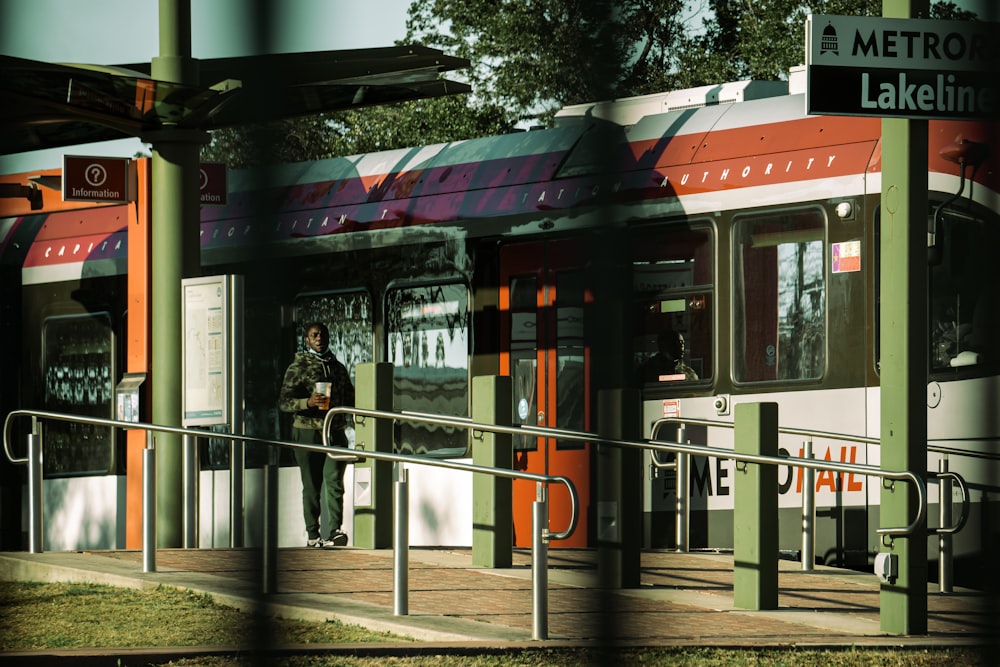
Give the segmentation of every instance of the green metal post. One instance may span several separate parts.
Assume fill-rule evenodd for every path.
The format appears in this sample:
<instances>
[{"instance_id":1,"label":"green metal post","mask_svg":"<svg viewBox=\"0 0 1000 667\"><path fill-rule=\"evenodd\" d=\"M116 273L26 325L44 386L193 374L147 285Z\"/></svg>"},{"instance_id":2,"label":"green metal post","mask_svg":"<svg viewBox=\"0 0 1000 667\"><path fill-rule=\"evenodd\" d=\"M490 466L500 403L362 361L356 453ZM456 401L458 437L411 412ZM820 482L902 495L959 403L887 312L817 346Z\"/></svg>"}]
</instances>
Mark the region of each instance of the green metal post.
<instances>
[{"instance_id":1,"label":"green metal post","mask_svg":"<svg viewBox=\"0 0 1000 667\"><path fill-rule=\"evenodd\" d=\"M374 549L391 547L393 536L393 466L392 462L368 460L354 464L354 545L359 548ZM356 406L363 409L389 411L393 409L393 365L389 363L365 363L356 365ZM356 421L356 449L388 453L393 453L393 425L391 421L369 417Z\"/></svg>"},{"instance_id":2,"label":"green metal post","mask_svg":"<svg viewBox=\"0 0 1000 667\"><path fill-rule=\"evenodd\" d=\"M640 449L599 445L597 455L598 580L603 589L636 588L640 585L640 569L642 534L642 454ZM638 390L628 389L601 390L598 394L598 431L603 437L622 440L639 440L641 428L641 397Z\"/></svg>"},{"instance_id":3,"label":"green metal post","mask_svg":"<svg viewBox=\"0 0 1000 667\"><path fill-rule=\"evenodd\" d=\"M910 470L926 480L926 392L928 353L927 224L927 191L928 121L886 118L882 120L882 168L880 325L881 443L880 467L884 470ZM927 628L927 537L923 526L914 536L894 540L891 547L882 547L898 557L898 579L880 585L880 621L882 632L901 635L926 634ZM909 524L916 514L916 495L910 485L897 483L892 489L882 487L880 501L880 522L883 527ZM929 15L929 0L883 0L883 17L906 18Z\"/></svg>"},{"instance_id":4,"label":"green metal post","mask_svg":"<svg viewBox=\"0 0 1000 667\"><path fill-rule=\"evenodd\" d=\"M512 505L512 480L485 474L473 474L473 518L472 553L474 566L494 568L509 568L512 564L513 534ZM472 378L472 418L475 422L500 426L512 426L512 391L511 378L507 376L483 376ZM472 462L476 465L511 469L513 464L512 436L507 434L482 433L482 440L472 440Z\"/></svg>"},{"instance_id":5,"label":"green metal post","mask_svg":"<svg viewBox=\"0 0 1000 667\"><path fill-rule=\"evenodd\" d=\"M153 143L152 165L151 279L152 307L151 329L153 333L151 360L152 420L155 424L181 426L181 278L199 275L199 153L202 133L188 130L174 131L168 127L155 135L142 138ZM159 0L160 56L151 60L152 79L177 83L198 84L197 65L191 57L191 16L189 0ZM182 446L180 434L157 434L156 439L157 503L158 547L182 547L183 538Z\"/></svg>"},{"instance_id":6,"label":"green metal post","mask_svg":"<svg viewBox=\"0 0 1000 667\"><path fill-rule=\"evenodd\" d=\"M776 466L748 463L734 480L734 607L752 610L772 610L778 607L778 474ZM737 453L770 456L777 456L778 408L776 403L748 403L735 406L735 449Z\"/></svg>"}]
</instances>

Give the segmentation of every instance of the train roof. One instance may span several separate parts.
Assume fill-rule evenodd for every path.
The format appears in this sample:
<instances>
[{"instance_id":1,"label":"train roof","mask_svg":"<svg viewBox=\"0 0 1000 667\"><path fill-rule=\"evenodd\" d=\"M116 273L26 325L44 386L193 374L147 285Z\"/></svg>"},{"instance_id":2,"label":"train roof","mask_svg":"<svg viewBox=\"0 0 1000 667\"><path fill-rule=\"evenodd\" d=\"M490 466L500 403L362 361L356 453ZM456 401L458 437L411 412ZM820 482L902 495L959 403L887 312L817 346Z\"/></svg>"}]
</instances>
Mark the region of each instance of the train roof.
<instances>
[{"instance_id":1,"label":"train roof","mask_svg":"<svg viewBox=\"0 0 1000 667\"><path fill-rule=\"evenodd\" d=\"M203 262L214 263L240 257L240 247L268 245L275 253L331 252L364 232L366 245L399 243L403 228L411 235L460 229L463 236L501 236L529 231L571 229L587 223L587 214L609 204L629 208L623 219L641 209L644 216L690 215L732 208L848 196L880 190L880 119L806 115L800 81L794 72L789 82L747 82L571 107L562 111L553 128L279 166L266 170L231 170L227 205L201 207ZM86 243L66 246L121 251L122 243L95 245L88 214L79 211L76 225L58 224L63 216L28 216L36 221L19 231L17 222L0 225L2 262L42 267L66 261L53 248L60 238L86 237ZM961 134L976 141L990 142L997 125L934 120L931 126L930 169L958 182L958 167L943 160L937 152ZM996 198L995 172L988 163L975 174L990 197ZM123 254L101 258L106 271L124 271ZM28 257L22 251L28 227L43 231L32 242ZM21 252L12 252L9 241L18 232Z\"/></svg>"}]
</instances>

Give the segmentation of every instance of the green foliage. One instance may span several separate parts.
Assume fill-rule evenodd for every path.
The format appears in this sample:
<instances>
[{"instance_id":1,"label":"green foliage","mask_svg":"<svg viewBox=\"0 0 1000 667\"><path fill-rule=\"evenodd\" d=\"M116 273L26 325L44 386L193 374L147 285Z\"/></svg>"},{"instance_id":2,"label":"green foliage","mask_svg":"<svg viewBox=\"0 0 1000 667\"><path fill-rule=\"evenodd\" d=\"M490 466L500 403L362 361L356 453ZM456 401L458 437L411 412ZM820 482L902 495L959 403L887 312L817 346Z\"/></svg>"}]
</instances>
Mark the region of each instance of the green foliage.
<instances>
[{"instance_id":1,"label":"green foliage","mask_svg":"<svg viewBox=\"0 0 1000 667\"><path fill-rule=\"evenodd\" d=\"M671 48L682 31L681 17L685 0L482 0L415 0L410 7L407 41L436 47L469 59L474 65L468 74L477 99L511 109L518 120L550 117L560 106L661 90L668 72L676 67Z\"/></svg>"},{"instance_id":2,"label":"green foliage","mask_svg":"<svg viewBox=\"0 0 1000 667\"><path fill-rule=\"evenodd\" d=\"M221 129L212 133L212 142L202 150L202 161L226 162L232 169L258 165L306 161L466 139L510 132L515 125L504 110L494 105L468 106L464 96L449 96L298 118L265 125Z\"/></svg>"},{"instance_id":3,"label":"green foliage","mask_svg":"<svg viewBox=\"0 0 1000 667\"><path fill-rule=\"evenodd\" d=\"M470 60L472 68L451 75L468 78L473 94L365 108L288 120L262 126L217 130L201 159L226 163L231 167L303 161L467 139L505 133L520 124L547 124L559 108L567 105L747 79L786 79L789 68L804 63L804 25L807 13L869 16L881 15L882 0L759 0L752 2L725 0L412 0L404 43L427 45ZM949 0L931 3L931 19L971 20L975 17ZM694 3L705 3L702 18L687 25L683 16Z\"/></svg>"}]
</instances>

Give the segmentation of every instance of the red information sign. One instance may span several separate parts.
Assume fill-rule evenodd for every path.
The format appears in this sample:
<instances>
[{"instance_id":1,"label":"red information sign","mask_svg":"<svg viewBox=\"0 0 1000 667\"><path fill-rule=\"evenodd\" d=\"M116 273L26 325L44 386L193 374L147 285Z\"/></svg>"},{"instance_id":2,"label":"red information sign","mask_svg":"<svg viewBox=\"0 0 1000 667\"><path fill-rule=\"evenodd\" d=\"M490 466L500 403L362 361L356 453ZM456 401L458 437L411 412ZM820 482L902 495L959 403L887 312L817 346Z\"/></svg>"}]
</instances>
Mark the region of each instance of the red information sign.
<instances>
[{"instance_id":1,"label":"red information sign","mask_svg":"<svg viewBox=\"0 0 1000 667\"><path fill-rule=\"evenodd\" d=\"M88 201L118 203L124 203L130 200L129 175L130 159L86 156L70 156L66 155L63 164L63 201Z\"/></svg>"},{"instance_id":2,"label":"red information sign","mask_svg":"<svg viewBox=\"0 0 1000 667\"><path fill-rule=\"evenodd\" d=\"M201 163L199 174L200 202L203 205L225 205L227 201L227 166L223 163Z\"/></svg>"}]
</instances>

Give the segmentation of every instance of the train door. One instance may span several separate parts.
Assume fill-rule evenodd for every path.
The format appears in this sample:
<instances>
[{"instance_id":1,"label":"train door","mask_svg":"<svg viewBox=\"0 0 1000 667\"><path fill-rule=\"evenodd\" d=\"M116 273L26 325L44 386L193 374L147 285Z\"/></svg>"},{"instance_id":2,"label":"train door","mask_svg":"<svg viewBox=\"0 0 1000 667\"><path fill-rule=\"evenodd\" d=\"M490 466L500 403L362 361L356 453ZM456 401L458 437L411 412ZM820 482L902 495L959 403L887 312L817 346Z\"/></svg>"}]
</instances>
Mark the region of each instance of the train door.
<instances>
[{"instance_id":1,"label":"train door","mask_svg":"<svg viewBox=\"0 0 1000 667\"><path fill-rule=\"evenodd\" d=\"M582 242L573 239L510 245L501 250L501 373L512 376L515 423L582 431L590 429L590 347L587 330L588 306L594 299L586 282L583 261L585 255ZM588 544L588 515L590 480L590 443L551 438L514 437L515 468L529 472L562 475L571 479L577 490L580 502L578 526L570 538L552 546L581 547ZM536 483L515 480L513 484L515 546L531 546L532 504L536 498ZM560 484L549 488L550 527L560 531L568 524L571 509L568 494Z\"/></svg>"}]
</instances>

